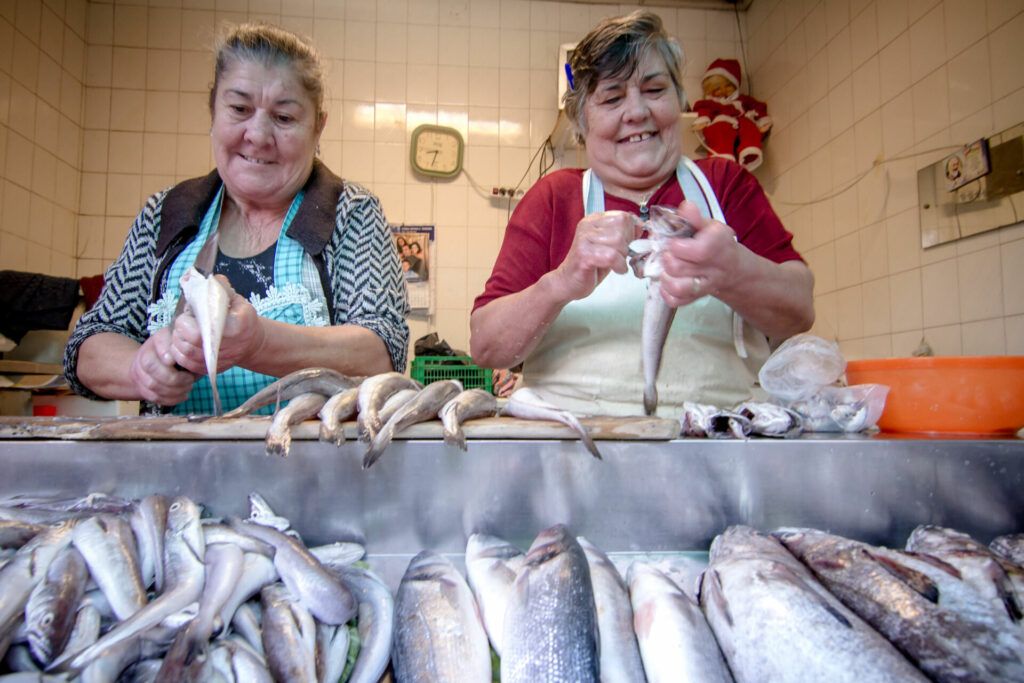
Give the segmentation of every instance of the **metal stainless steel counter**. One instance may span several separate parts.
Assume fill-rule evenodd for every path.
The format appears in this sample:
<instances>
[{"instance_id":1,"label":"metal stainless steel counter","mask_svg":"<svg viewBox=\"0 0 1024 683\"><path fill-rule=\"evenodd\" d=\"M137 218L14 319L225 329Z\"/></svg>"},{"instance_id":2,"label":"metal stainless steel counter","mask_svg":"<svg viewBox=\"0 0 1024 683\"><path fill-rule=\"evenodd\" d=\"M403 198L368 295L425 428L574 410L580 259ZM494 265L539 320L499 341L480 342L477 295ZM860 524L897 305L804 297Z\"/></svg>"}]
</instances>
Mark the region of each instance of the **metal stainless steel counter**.
<instances>
[{"instance_id":1,"label":"metal stainless steel counter","mask_svg":"<svg viewBox=\"0 0 1024 683\"><path fill-rule=\"evenodd\" d=\"M187 495L206 505L211 515L246 515L248 492L258 491L313 544L341 540L364 541L373 562L394 584L412 555L425 548L461 555L469 532L492 532L526 547L540 529L560 521L610 553L705 551L714 536L731 524L744 523L764 530L782 526L813 526L877 544L902 545L916 524L931 523L955 527L985 542L1000 534L1024 530L1024 440L924 439L853 436L824 438L807 436L794 440L707 441L600 441L604 461L593 459L577 441L473 440L466 454L435 440L395 441L373 469L360 469L364 445L350 442L339 448L314 441L295 441L289 459L266 457L262 441L68 441L16 439L0 441L0 498L18 494L82 495L95 491L133 497L155 492Z\"/></svg>"}]
</instances>

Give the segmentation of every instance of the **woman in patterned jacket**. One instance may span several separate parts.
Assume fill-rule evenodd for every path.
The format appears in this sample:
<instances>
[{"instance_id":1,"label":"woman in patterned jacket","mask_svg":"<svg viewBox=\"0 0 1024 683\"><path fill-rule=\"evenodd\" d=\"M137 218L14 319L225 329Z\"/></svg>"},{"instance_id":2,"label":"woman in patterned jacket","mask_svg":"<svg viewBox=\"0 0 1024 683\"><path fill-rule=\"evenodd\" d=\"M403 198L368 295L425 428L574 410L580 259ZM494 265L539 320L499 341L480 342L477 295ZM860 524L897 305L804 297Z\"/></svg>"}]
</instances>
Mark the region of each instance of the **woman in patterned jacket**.
<instances>
[{"instance_id":1,"label":"woman in patterned jacket","mask_svg":"<svg viewBox=\"0 0 1024 683\"><path fill-rule=\"evenodd\" d=\"M218 386L229 410L281 375L304 367L325 366L353 376L405 369L408 338L406 292L391 236L378 199L360 186L341 180L314 157L325 122L322 69L315 49L291 33L271 26L246 24L229 31L217 50L214 83L210 93L211 143L216 169L205 177L189 180L151 197L134 222L119 259L107 270L105 288L97 305L81 318L65 350L65 373L74 390L84 395L143 401L185 413L212 413L212 404L198 324L189 312L175 317L180 277L192 264L210 234L217 230L219 251L214 272L225 277L233 289L219 357Z\"/></svg>"}]
</instances>

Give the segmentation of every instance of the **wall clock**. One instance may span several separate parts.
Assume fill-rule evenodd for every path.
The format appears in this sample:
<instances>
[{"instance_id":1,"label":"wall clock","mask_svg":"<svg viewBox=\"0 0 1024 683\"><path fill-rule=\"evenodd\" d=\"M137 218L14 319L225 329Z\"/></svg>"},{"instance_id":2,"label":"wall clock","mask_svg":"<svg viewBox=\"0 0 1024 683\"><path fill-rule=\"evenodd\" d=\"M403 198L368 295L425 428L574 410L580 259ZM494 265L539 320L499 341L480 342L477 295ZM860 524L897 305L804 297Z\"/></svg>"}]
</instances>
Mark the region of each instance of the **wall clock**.
<instances>
[{"instance_id":1,"label":"wall clock","mask_svg":"<svg viewBox=\"0 0 1024 683\"><path fill-rule=\"evenodd\" d=\"M457 176L462 170L464 146L463 138L459 131L453 128L428 124L417 126L412 134L410 158L413 169L420 174L436 177L449 178Z\"/></svg>"}]
</instances>

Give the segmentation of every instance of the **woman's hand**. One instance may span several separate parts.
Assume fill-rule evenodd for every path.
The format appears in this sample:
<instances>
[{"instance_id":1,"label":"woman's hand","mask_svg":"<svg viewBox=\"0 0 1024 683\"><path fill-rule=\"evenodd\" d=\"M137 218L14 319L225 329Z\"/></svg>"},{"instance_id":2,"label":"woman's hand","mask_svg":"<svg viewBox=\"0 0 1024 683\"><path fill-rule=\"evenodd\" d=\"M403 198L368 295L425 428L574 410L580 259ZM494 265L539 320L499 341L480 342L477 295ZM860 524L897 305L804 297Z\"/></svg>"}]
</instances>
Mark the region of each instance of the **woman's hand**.
<instances>
[{"instance_id":1,"label":"woman's hand","mask_svg":"<svg viewBox=\"0 0 1024 683\"><path fill-rule=\"evenodd\" d=\"M696 205L685 200L679 207L679 212L696 230L692 238L670 238L662 255L664 272L659 281L664 300L672 307L683 306L707 295L718 296L735 285L740 276L744 248L735 240L735 232L727 225L718 221L703 219Z\"/></svg>"},{"instance_id":2,"label":"woman's hand","mask_svg":"<svg viewBox=\"0 0 1024 683\"><path fill-rule=\"evenodd\" d=\"M172 406L182 402L186 399L196 378L194 373L177 368L172 351L172 331L168 326L155 333L140 346L132 359L129 369L129 378L136 388L140 398L154 404L165 406Z\"/></svg>"},{"instance_id":3,"label":"woman's hand","mask_svg":"<svg viewBox=\"0 0 1024 683\"><path fill-rule=\"evenodd\" d=\"M239 365L246 366L263 345L266 334L258 314L251 303L232 289L228 280L223 275L216 275L229 294L229 305L218 354L218 373ZM199 323L189 307L184 313L175 320L173 336L173 354L175 362L187 370L198 375L205 375L207 371Z\"/></svg>"},{"instance_id":4,"label":"woman's hand","mask_svg":"<svg viewBox=\"0 0 1024 683\"><path fill-rule=\"evenodd\" d=\"M637 216L624 211L607 211L584 217L578 224L567 256L554 272L567 300L577 300L587 297L607 275L610 270L621 274L627 272L628 244L639 236L642 224Z\"/></svg>"}]
</instances>

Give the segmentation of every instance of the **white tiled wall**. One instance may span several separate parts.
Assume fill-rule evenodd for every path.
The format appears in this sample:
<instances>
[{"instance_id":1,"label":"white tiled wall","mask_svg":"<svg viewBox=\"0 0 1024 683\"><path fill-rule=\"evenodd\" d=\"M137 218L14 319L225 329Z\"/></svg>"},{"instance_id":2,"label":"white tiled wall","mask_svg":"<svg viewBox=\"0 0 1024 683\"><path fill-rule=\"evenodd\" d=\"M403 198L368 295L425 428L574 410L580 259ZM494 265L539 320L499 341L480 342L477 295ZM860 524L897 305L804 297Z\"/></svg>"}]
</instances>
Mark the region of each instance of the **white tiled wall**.
<instances>
[{"instance_id":1,"label":"white tiled wall","mask_svg":"<svg viewBox=\"0 0 1024 683\"><path fill-rule=\"evenodd\" d=\"M508 204L491 198L491 186L529 186L538 172L531 158L553 128L556 117L558 45L577 40L602 17L631 11L636 6L517 0L116 0L0 0L0 154L4 195L0 266L73 275L99 273L116 257L133 218L148 194L211 169L207 96L212 76L211 48L217 27L226 22L265 20L313 37L328 65L328 124L320 147L323 160L343 177L366 185L379 196L391 223L436 224L435 317L412 321L412 340L434 329L454 347L468 349L468 319L473 299L482 289L500 245ZM680 37L689 61L684 82L691 97L699 95L699 77L710 58L738 55L736 14L704 10L656 8L670 31ZM453 181L432 181L413 176L408 163L410 133L420 123L437 123L457 128L466 136L465 173ZM63 50L52 56L40 47L62 32Z\"/></svg>"},{"instance_id":2,"label":"white tiled wall","mask_svg":"<svg viewBox=\"0 0 1024 683\"><path fill-rule=\"evenodd\" d=\"M993 134L1024 121L1024 6L1019 0L755 0L746 17L755 96L767 100L776 123L766 147L766 165L757 172L816 275L817 335L838 339L848 358L908 355L924 337L938 354L1024 354L1024 223L925 250L921 248L916 196L916 170L945 156L956 146Z\"/></svg>"}]
</instances>

